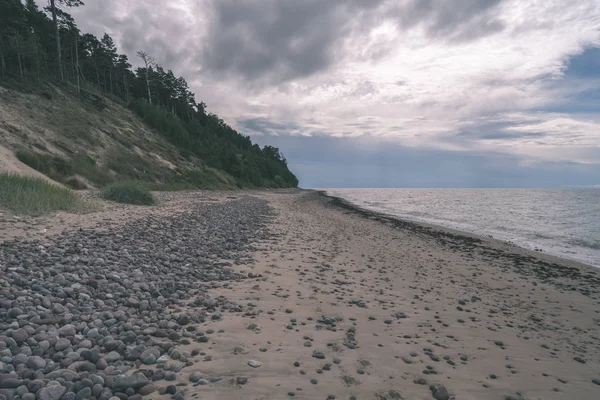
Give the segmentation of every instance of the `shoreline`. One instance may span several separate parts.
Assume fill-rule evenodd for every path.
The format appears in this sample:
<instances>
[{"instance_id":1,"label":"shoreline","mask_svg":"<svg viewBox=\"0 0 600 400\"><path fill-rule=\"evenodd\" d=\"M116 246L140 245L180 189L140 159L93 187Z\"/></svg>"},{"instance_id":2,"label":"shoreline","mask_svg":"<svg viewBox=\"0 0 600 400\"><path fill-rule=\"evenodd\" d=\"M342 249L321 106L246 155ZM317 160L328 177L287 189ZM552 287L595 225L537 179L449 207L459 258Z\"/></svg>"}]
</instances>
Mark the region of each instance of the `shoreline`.
<instances>
[{"instance_id":1,"label":"shoreline","mask_svg":"<svg viewBox=\"0 0 600 400\"><path fill-rule=\"evenodd\" d=\"M424 221L408 219L400 216L372 210L358 205L348 200L338 196L329 195L325 190L315 189L304 189L302 190L313 191L326 198L332 199L339 207L362 214L366 216L370 214L377 218L381 218L382 221L389 220L396 220L401 222L407 226L411 224L424 227L438 231L451 233L455 235L468 237L482 240L482 242L488 241L497 245L503 245L516 251L540 258L547 262L556 263L566 263L573 264L580 268L590 268L600 271L600 266L589 264L577 259L570 258L544 251L538 251L527 248L509 240L506 240L484 234L462 230Z\"/></svg>"}]
</instances>

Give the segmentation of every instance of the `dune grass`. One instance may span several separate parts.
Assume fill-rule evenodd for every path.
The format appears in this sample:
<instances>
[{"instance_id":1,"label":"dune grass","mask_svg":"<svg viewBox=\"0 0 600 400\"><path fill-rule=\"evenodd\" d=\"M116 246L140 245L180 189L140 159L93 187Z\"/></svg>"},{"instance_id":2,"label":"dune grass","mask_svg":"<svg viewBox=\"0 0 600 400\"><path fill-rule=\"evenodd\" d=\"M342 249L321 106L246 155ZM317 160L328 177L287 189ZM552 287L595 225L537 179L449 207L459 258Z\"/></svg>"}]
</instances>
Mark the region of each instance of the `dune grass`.
<instances>
[{"instance_id":1,"label":"dune grass","mask_svg":"<svg viewBox=\"0 0 600 400\"><path fill-rule=\"evenodd\" d=\"M156 203L153 195L143 183L134 181L125 181L127 182L122 182L110 184L104 187L100 192L101 197L105 199L121 203L140 205L152 205Z\"/></svg>"},{"instance_id":2,"label":"dune grass","mask_svg":"<svg viewBox=\"0 0 600 400\"><path fill-rule=\"evenodd\" d=\"M16 214L25 215L31 215L35 216L58 210L67 211L76 211L81 209L82 203L81 199L72 191L53 184L42 179L33 177L18 176L13 174L4 173L0 173L0 207L4 207Z\"/></svg>"}]
</instances>

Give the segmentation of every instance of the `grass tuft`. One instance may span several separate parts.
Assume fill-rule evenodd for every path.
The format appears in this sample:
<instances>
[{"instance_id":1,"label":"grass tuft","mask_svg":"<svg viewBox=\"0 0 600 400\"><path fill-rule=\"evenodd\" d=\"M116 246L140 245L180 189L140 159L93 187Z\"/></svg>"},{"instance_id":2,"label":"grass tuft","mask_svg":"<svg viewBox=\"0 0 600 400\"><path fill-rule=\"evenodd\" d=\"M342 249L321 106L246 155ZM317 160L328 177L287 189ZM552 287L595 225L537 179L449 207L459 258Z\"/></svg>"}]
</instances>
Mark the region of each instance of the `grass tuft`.
<instances>
[{"instance_id":1,"label":"grass tuft","mask_svg":"<svg viewBox=\"0 0 600 400\"><path fill-rule=\"evenodd\" d=\"M70 190L58 186L39 178L19 176L12 174L0 173L0 206L8 209L16 214L29 215L39 215L53 211L61 210L64 211L75 211L81 209L82 203L78 196Z\"/></svg>"},{"instance_id":2,"label":"grass tuft","mask_svg":"<svg viewBox=\"0 0 600 400\"><path fill-rule=\"evenodd\" d=\"M155 198L145 185L139 182L131 181L115 183L105 186L100 193L102 198L121 203L140 205L151 205L155 204Z\"/></svg>"}]
</instances>

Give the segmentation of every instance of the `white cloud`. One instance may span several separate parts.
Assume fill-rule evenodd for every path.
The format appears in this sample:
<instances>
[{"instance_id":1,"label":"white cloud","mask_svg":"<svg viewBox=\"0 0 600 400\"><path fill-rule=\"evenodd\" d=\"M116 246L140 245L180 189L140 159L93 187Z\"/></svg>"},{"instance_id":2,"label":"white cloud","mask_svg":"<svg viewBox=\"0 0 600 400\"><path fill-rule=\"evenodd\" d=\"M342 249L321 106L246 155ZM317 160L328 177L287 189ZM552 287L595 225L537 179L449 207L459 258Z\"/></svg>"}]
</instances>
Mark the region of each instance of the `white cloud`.
<instances>
[{"instance_id":1,"label":"white cloud","mask_svg":"<svg viewBox=\"0 0 600 400\"><path fill-rule=\"evenodd\" d=\"M328 31L323 40L336 33L344 35L331 41L331 60L320 58L321 68L300 68L297 76L270 83L265 80L250 82L242 75L219 75L210 69L203 50L211 37L211 25L219 34L215 11L217 3L186 0L171 1L168 10L131 1L123 1L112 13L97 8L101 21L90 22L77 18L84 29L100 30L110 25L118 43L127 43L126 48L152 44L152 39L138 40L126 35L114 20L129 21L127 15L139 13L141 21L156 29L165 28L176 32L179 37L164 37L163 42L172 44L171 60L159 60L177 73L184 74L199 98L234 127L236 119L249 118L266 119L282 126L297 126L281 134L349 136L368 135L391 137L406 145L456 150L483 149L517 154L526 158L559 159L580 162L599 162L600 128L597 118L586 120L566 114L542 114L530 111L562 102L562 97L581 89L558 85L570 57L590 46L600 46L600 2L593 0L522 0L488 1L489 9L479 9L478 2L456 1L457 5L469 3L473 18L453 25L444 20L446 14L417 9L419 1L392 1L344 15L350 19L339 32ZM457 135L466 129L474 131L490 121L501 125L498 131L514 135L492 139ZM282 74L289 61L278 59L274 48L259 46L262 55L276 60L266 64ZM288 46L278 46L295 54L306 44L292 34ZM258 21L263 24L276 24L277 12L271 10ZM243 26L250 38L251 20ZM318 33L311 32L311 41L319 41ZM336 12L337 8L328 6L324 14ZM410 13L415 16L414 22L403 18ZM233 63L239 55L231 53ZM429 2L440 7L445 3Z\"/></svg>"}]
</instances>

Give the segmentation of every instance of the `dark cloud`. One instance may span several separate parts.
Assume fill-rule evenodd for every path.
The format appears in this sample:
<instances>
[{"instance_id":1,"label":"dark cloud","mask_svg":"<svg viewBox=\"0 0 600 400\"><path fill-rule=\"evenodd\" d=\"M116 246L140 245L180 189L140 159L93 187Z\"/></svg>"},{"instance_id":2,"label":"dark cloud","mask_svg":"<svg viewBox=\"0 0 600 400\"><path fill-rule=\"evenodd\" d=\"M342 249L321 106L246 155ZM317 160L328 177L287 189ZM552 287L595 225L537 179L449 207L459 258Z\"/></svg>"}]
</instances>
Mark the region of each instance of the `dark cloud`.
<instances>
[{"instance_id":1,"label":"dark cloud","mask_svg":"<svg viewBox=\"0 0 600 400\"><path fill-rule=\"evenodd\" d=\"M504 28L504 23L494 15L494 10L502 0L411 0L402 2L377 0L364 1L320 0L274 0L262 1L259 6L254 0L215 0L202 58L203 65L214 74L231 76L259 84L266 81L275 84L310 75L328 68L336 59L340 44L346 39L349 33L358 34L367 32L388 18L396 21L401 29L408 29L419 24L424 25L429 36L454 41L465 41L488 35ZM388 44L368 52L370 58L379 58L390 49Z\"/></svg>"},{"instance_id":2,"label":"dark cloud","mask_svg":"<svg viewBox=\"0 0 600 400\"><path fill-rule=\"evenodd\" d=\"M259 2L248 0L218 0L213 3L214 7L203 54L203 63L212 73L225 74L240 77L248 81L266 81L278 83L299 77L307 76L327 68L334 59L334 43L345 35L351 27L352 19L359 17L363 11L377 8L383 2L379 0L359 1L323 0L270 0Z\"/></svg>"},{"instance_id":3,"label":"dark cloud","mask_svg":"<svg viewBox=\"0 0 600 400\"><path fill-rule=\"evenodd\" d=\"M157 0L123 3L117 0L89 1L84 7L70 9L84 29L99 35L108 30L115 38L121 51L134 58L135 52L142 49L154 55L159 62L183 75L197 73L200 68L214 77L232 77L251 85L278 84L326 70L333 63L344 58L345 46L357 45L351 39L363 35L386 20L395 21L400 29L408 29L421 24L429 36L443 40L464 41L487 35L503 28L503 22L493 14L501 0L368 0L266 0L259 2L252 0L214 0L210 3L191 1L186 3L187 11ZM364 51L366 57L376 59L385 55L394 44L381 42ZM201 37L199 27L207 22L207 37Z\"/></svg>"},{"instance_id":4,"label":"dark cloud","mask_svg":"<svg viewBox=\"0 0 600 400\"><path fill-rule=\"evenodd\" d=\"M462 42L480 38L504 29L505 23L495 15L497 8L504 0L458 0L454 1L440 0L410 0L404 2L400 5L394 6L390 13L396 17L403 28L407 29L417 25L423 25L427 33L430 37L451 41L458 41Z\"/></svg>"}]
</instances>

